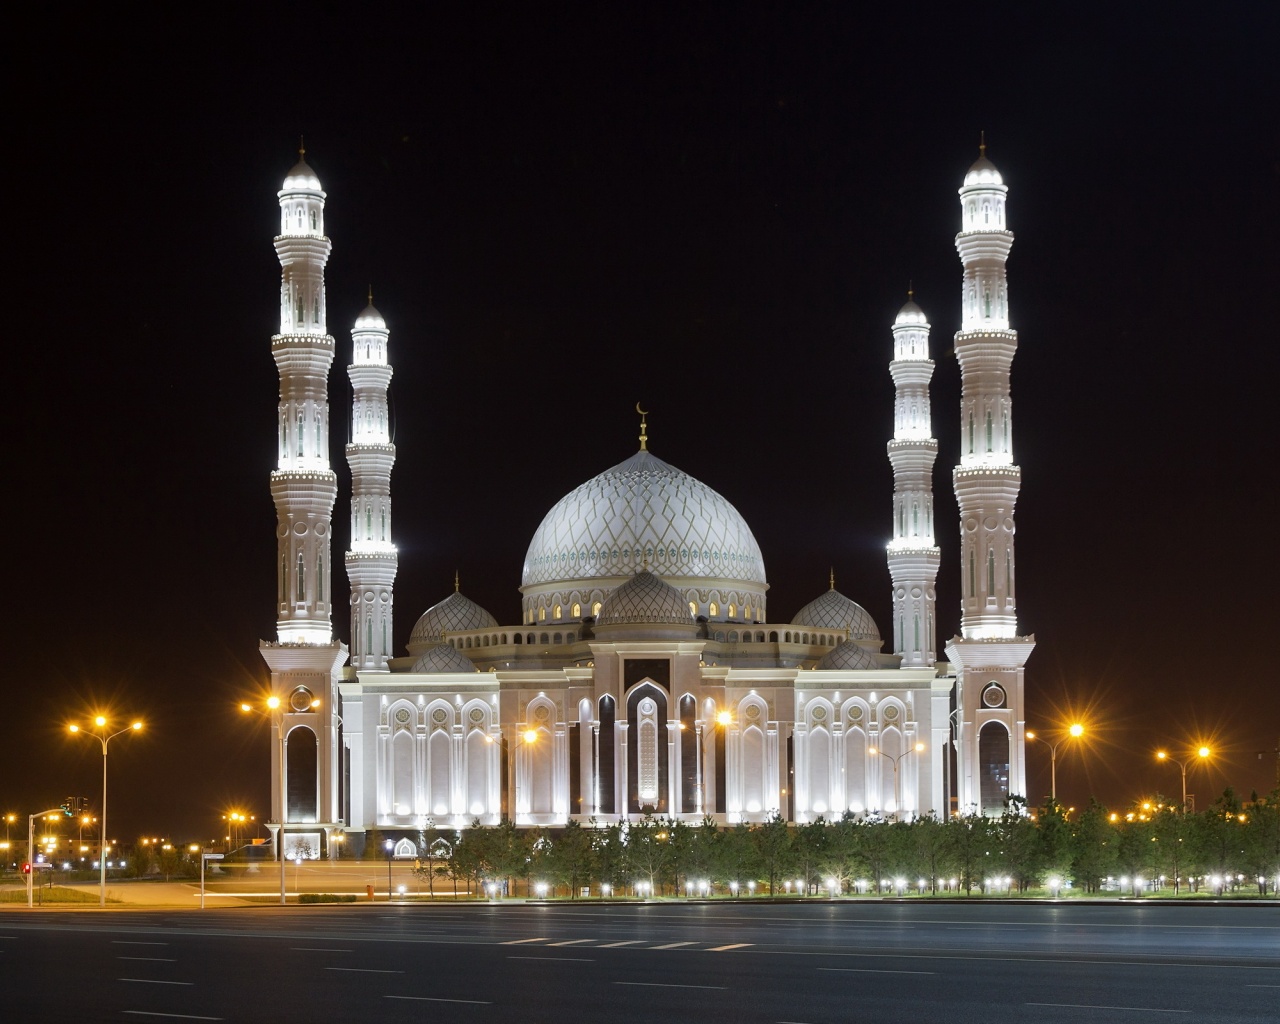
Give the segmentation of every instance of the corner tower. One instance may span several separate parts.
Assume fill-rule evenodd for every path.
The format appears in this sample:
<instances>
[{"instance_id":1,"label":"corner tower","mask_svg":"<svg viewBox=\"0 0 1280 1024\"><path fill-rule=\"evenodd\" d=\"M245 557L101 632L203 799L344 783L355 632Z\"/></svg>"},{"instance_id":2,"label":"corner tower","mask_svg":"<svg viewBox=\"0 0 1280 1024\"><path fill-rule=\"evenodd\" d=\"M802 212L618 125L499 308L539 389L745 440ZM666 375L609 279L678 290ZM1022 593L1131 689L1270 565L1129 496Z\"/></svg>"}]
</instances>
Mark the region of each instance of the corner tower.
<instances>
[{"instance_id":1,"label":"corner tower","mask_svg":"<svg viewBox=\"0 0 1280 1024\"><path fill-rule=\"evenodd\" d=\"M901 655L903 667L933 666L936 662L935 585L941 555L934 536L932 473L939 443L932 437L929 386L935 365L928 354L929 322L909 292L909 299L899 312L893 325L894 355L889 368L896 389L894 438L888 443L888 456L894 472L893 533L886 552L893 587L894 651Z\"/></svg>"},{"instance_id":2,"label":"corner tower","mask_svg":"<svg viewBox=\"0 0 1280 1024\"><path fill-rule=\"evenodd\" d=\"M389 334L384 319L373 306L371 293L368 306L357 318L352 332L353 356L348 372L353 391L352 430L346 453L352 476L351 519L351 547L345 558L351 593L351 664L361 673L387 673L393 634L393 588L397 570L397 553L391 537L390 478L395 459L395 448L390 439L388 390L392 375L388 352Z\"/></svg>"},{"instance_id":3,"label":"corner tower","mask_svg":"<svg viewBox=\"0 0 1280 1024\"><path fill-rule=\"evenodd\" d=\"M323 223L326 194L302 151L278 194L282 221L274 246L282 268L279 333L272 338L272 354L279 373L278 465L271 475L271 489L277 513L277 641L261 643L260 651L271 671L271 690L278 703L271 715L277 741L272 744L272 802L275 820L268 826L277 841L274 855L316 856L328 850L328 841L338 830L342 805L338 674L346 656L346 647L332 638L331 520L336 494L336 477L329 463L328 373L336 346L326 327L324 272L331 248Z\"/></svg>"},{"instance_id":4,"label":"corner tower","mask_svg":"<svg viewBox=\"0 0 1280 1024\"><path fill-rule=\"evenodd\" d=\"M961 458L952 475L960 515L962 619L961 635L947 644L947 654L957 667L958 798L961 812L1000 813L1009 794L1025 796L1023 671L1035 638L1017 636L1013 518L1022 474L1013 459L1010 372L1018 337L1012 328L1005 266L1014 238L1006 226L1006 186L998 169L986 158L984 140L979 158L966 173L961 190L962 228L955 241L964 269L961 330L955 335L955 350L962 373Z\"/></svg>"}]
</instances>

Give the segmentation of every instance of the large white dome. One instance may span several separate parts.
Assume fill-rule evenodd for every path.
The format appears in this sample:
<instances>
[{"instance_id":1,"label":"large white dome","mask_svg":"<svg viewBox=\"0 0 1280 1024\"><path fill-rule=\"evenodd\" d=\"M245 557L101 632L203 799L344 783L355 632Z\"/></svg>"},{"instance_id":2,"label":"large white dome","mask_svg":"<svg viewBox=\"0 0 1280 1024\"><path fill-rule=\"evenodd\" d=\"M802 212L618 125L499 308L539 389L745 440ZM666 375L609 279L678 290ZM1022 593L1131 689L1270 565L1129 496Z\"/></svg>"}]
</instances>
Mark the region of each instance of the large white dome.
<instances>
[{"instance_id":1,"label":"large white dome","mask_svg":"<svg viewBox=\"0 0 1280 1024\"><path fill-rule=\"evenodd\" d=\"M646 566L684 594L707 618L763 618L765 571L758 544L741 515L723 496L689 475L643 450L571 491L548 512L535 534L524 560L522 584L526 614L561 603L563 617L572 617L566 606L577 602L587 608Z\"/></svg>"}]
</instances>

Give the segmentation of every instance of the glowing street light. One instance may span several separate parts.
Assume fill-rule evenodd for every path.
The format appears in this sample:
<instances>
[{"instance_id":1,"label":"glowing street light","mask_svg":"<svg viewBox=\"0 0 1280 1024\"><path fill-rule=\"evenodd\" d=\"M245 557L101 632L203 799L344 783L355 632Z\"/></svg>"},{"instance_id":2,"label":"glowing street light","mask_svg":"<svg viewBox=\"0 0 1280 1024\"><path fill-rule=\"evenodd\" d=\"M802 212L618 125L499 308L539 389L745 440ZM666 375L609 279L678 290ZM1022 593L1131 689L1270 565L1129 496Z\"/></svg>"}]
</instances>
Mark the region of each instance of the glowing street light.
<instances>
[{"instance_id":1,"label":"glowing street light","mask_svg":"<svg viewBox=\"0 0 1280 1024\"><path fill-rule=\"evenodd\" d=\"M1213 753L1207 745L1201 745L1191 754L1181 760L1172 757L1164 750L1157 751L1156 760L1163 762L1170 762L1178 765L1181 770L1182 796L1182 812L1186 814L1187 802L1187 765L1207 760Z\"/></svg>"},{"instance_id":2,"label":"glowing street light","mask_svg":"<svg viewBox=\"0 0 1280 1024\"><path fill-rule=\"evenodd\" d=\"M1051 752L1051 797L1056 804L1056 753L1058 744L1063 740L1058 740L1050 744ZM1070 725L1066 731L1066 735L1061 739L1078 739L1083 735L1085 730L1083 725L1077 722ZM1042 737L1038 737L1035 732L1027 731L1025 735L1026 739L1031 740L1039 739L1043 742L1050 742Z\"/></svg>"},{"instance_id":3,"label":"glowing street light","mask_svg":"<svg viewBox=\"0 0 1280 1024\"><path fill-rule=\"evenodd\" d=\"M107 816L107 766L108 746L111 740L128 733L140 731L143 727L141 721L136 721L125 728L111 734L107 734L107 720L105 716L99 715L94 718L94 725L97 731L83 730L76 724L69 725L68 730L71 734L92 736L100 742L101 747L103 768L102 801L100 819L100 906L105 908L106 844L105 840Z\"/></svg>"}]
</instances>

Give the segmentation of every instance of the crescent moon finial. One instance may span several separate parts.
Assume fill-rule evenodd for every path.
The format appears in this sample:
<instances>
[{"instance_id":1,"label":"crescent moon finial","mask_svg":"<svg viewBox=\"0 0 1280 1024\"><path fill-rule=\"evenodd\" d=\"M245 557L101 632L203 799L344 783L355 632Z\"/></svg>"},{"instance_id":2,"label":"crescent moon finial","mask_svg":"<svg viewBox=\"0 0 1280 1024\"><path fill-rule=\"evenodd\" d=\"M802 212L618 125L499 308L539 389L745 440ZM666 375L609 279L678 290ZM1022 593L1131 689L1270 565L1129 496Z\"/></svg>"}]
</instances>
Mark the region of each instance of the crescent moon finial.
<instances>
[{"instance_id":1,"label":"crescent moon finial","mask_svg":"<svg viewBox=\"0 0 1280 1024\"><path fill-rule=\"evenodd\" d=\"M641 451L647 451L647 424L646 419L648 412L642 409L640 402L637 402L635 408L637 413L641 416L640 433L639 439Z\"/></svg>"}]
</instances>

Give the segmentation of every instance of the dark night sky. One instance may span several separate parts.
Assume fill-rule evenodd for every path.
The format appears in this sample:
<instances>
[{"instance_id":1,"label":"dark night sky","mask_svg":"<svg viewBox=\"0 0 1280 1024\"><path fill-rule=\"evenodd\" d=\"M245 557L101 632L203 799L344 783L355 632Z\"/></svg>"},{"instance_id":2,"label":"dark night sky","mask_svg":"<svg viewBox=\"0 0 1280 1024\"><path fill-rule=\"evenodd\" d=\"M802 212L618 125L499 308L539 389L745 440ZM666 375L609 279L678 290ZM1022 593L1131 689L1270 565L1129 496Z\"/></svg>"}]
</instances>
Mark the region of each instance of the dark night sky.
<instances>
[{"instance_id":1,"label":"dark night sky","mask_svg":"<svg viewBox=\"0 0 1280 1024\"><path fill-rule=\"evenodd\" d=\"M983 130L1011 192L1015 447L1025 477L1018 510L1019 625L1039 640L1026 677L1031 724L1046 728L1079 710L1095 725L1086 755L1063 753L1058 790L1068 803L1177 792L1177 771L1153 764L1152 749L1208 736L1223 752L1213 772L1191 778L1202 803L1224 787L1270 789L1280 720L1275 674L1276 375L1280 154L1273 3L1126 9L1121 5L895 5L890 14L844 6L534 7L523 17L461 5L400 18L346 12L161 13L129 25L107 10L29 24L11 65L7 284L12 305L29 310L9 331L10 651L0 749L0 811L31 811L98 786L98 748L66 738L65 721L97 702L147 717L148 732L112 744L112 834L207 837L232 803L267 814L268 736L234 712L234 701L268 679L256 642L273 634L275 373L268 342L277 325L276 196L300 132L329 197L328 315L339 353L331 377L338 550L345 548L349 329L369 283L393 333L397 645L460 569L464 591L506 623L517 620L521 558L542 515L562 494L635 450L635 401L651 408L651 449L727 496L755 530L768 570L770 620L785 620L826 586L827 571L888 630L890 324L911 279L932 323L942 637L959 628L952 466L957 456L959 375L949 341L959 322L958 187ZM1047 749L1031 749L1033 798L1048 791Z\"/></svg>"}]
</instances>

